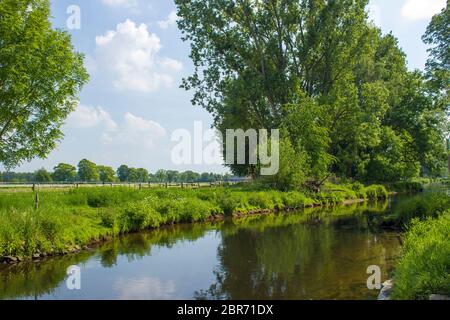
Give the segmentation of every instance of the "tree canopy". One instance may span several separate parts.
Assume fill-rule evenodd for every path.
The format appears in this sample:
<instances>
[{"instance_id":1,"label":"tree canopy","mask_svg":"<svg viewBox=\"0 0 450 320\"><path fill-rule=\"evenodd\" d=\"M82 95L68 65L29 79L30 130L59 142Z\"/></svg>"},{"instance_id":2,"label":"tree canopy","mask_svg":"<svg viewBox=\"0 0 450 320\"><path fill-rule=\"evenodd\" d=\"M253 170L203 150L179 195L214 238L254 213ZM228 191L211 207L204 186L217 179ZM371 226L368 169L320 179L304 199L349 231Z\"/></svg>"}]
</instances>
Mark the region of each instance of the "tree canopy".
<instances>
[{"instance_id":1,"label":"tree canopy","mask_svg":"<svg viewBox=\"0 0 450 320\"><path fill-rule=\"evenodd\" d=\"M184 79L182 87L194 91L193 104L200 105L214 116L216 128L223 132L227 129L282 129L285 150L302 163L304 181L321 181L331 174L341 177L371 181L390 181L418 176L419 172L436 175L442 172L445 157L443 121L444 117L442 105L438 106L430 93L424 76L419 72L408 71L404 52L399 48L397 39L391 34L384 35L369 21L366 9L368 1L278 0L194 0L190 1L176 0L180 19L178 24L183 34L183 39L191 44L191 55L195 68L194 74ZM244 175L257 173L251 165L229 165L235 174ZM281 168L284 177L287 171Z\"/></svg>"},{"instance_id":2,"label":"tree canopy","mask_svg":"<svg viewBox=\"0 0 450 320\"><path fill-rule=\"evenodd\" d=\"M88 75L83 65L83 56L75 52L71 43L70 35L64 31L52 29L50 18L50 5L48 0L1 0L0 5L0 162L7 167L13 167L18 165L23 161L28 161L36 157L45 158L63 136L60 128L66 118L75 108L77 104L77 96L83 85L88 79Z\"/></svg>"}]
</instances>

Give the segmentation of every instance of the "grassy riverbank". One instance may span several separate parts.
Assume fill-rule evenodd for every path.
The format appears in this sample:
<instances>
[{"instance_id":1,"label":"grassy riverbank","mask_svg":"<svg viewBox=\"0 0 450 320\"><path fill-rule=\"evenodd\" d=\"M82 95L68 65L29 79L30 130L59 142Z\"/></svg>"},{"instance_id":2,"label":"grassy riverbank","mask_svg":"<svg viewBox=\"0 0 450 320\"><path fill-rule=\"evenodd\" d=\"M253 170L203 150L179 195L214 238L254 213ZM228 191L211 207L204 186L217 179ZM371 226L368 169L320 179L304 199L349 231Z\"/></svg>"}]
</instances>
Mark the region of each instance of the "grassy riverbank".
<instances>
[{"instance_id":1,"label":"grassy riverbank","mask_svg":"<svg viewBox=\"0 0 450 320\"><path fill-rule=\"evenodd\" d=\"M45 191L39 193L39 209L34 209L35 195L31 192L13 192L0 194L0 256L9 256L29 258L41 254L57 254L77 250L83 246L119 234L155 228L169 224L199 222L235 214L244 215L266 211L276 211L288 209L300 209L313 206L340 204L350 200L387 198L388 194L384 187L376 185L366 187L357 183L343 186L327 184L319 194L311 194L296 192L283 192L271 190L260 190L251 186L189 190L173 189L145 189L139 190L127 188L103 188L75 189L63 191Z\"/></svg>"},{"instance_id":2,"label":"grassy riverbank","mask_svg":"<svg viewBox=\"0 0 450 320\"><path fill-rule=\"evenodd\" d=\"M424 220L415 219L409 227L404 239L404 244L402 256L395 270L395 282L393 294L393 299L428 299L431 294L437 294L450 296L450 213L449 210L435 219L431 218Z\"/></svg>"},{"instance_id":3,"label":"grassy riverbank","mask_svg":"<svg viewBox=\"0 0 450 320\"><path fill-rule=\"evenodd\" d=\"M394 289L392 298L404 300L417 299L428 299L431 294L438 294L450 296L450 196L444 192L428 192L405 200L394 206L388 215L373 215L380 227L404 230L402 254L394 272Z\"/></svg>"}]
</instances>

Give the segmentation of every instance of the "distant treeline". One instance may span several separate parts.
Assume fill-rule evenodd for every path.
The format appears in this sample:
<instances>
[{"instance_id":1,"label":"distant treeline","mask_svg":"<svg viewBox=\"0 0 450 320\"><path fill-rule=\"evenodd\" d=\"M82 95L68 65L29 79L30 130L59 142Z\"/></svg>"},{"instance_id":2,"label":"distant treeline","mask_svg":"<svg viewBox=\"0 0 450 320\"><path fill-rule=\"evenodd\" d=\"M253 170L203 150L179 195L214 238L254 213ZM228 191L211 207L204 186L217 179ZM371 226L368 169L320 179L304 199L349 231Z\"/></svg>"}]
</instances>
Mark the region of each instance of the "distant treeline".
<instances>
[{"instance_id":1,"label":"distant treeline","mask_svg":"<svg viewBox=\"0 0 450 320\"><path fill-rule=\"evenodd\" d=\"M171 170L165 170L161 169L151 174L147 169L141 168L133 168L126 165L121 165L117 170L108 166L98 165L88 160L84 159L79 162L77 167L64 163L60 163L54 168L52 173L43 168L31 173L5 172L0 172L0 182L7 183L47 183L56 182L60 183L87 182L93 183L98 182L108 183L119 182L140 182L145 183L149 182L162 183L182 183L205 182L227 181L234 180L230 174L200 173L189 171L182 172Z\"/></svg>"}]
</instances>

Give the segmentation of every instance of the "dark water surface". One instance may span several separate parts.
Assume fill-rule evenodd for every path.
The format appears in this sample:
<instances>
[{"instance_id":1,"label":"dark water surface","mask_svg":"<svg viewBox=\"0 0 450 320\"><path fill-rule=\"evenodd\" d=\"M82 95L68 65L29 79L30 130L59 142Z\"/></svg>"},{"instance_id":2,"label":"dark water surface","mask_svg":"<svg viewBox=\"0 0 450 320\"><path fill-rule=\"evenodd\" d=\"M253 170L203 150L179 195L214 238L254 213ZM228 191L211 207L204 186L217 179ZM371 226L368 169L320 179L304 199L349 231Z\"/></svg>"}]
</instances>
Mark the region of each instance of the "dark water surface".
<instances>
[{"instance_id":1,"label":"dark water surface","mask_svg":"<svg viewBox=\"0 0 450 320\"><path fill-rule=\"evenodd\" d=\"M105 244L90 252L14 266L0 266L0 299L376 299L378 290L369 290L366 286L368 265L378 265L382 270L382 282L388 278L398 256L401 244L398 233L377 230L371 227L370 218L390 210L391 202L374 204L362 204L332 209L313 210L295 213L258 216L215 224L203 224L176 226L153 231L125 236ZM81 290L68 290L66 282L66 269L74 265L81 267Z\"/></svg>"}]
</instances>

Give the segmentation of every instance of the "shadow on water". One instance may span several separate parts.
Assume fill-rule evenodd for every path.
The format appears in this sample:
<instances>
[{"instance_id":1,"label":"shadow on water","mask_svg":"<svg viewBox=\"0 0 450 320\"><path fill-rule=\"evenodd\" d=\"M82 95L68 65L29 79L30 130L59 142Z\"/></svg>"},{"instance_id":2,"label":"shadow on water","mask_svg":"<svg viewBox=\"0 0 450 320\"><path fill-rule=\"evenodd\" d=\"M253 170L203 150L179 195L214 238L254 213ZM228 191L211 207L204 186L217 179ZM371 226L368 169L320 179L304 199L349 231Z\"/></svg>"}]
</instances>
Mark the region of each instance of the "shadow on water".
<instances>
[{"instance_id":1,"label":"shadow on water","mask_svg":"<svg viewBox=\"0 0 450 320\"><path fill-rule=\"evenodd\" d=\"M102 245L91 252L83 252L77 255L54 258L36 262L12 266L0 266L0 299L260 299L375 299L378 293L367 289L366 281L369 276L366 272L368 265L377 265L381 268L383 282L389 275L400 249L399 234L392 232L383 232L370 225L370 215L379 215L389 210L390 203L386 202L324 209L310 209L296 213L255 216L213 224L180 225L121 237ZM73 265L80 266L82 273L82 289L73 291L66 288L67 268Z\"/></svg>"}]
</instances>

